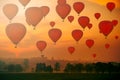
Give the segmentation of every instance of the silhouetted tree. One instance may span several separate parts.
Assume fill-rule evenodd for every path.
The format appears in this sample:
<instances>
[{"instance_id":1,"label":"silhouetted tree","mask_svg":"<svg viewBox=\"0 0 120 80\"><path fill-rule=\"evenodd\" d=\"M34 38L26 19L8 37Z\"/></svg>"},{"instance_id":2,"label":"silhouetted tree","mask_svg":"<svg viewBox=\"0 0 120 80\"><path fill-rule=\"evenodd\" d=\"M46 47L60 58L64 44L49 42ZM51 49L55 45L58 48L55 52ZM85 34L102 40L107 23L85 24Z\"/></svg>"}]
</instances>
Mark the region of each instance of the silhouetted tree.
<instances>
[{"instance_id":1,"label":"silhouetted tree","mask_svg":"<svg viewBox=\"0 0 120 80\"><path fill-rule=\"evenodd\" d=\"M5 62L0 60L0 71L4 71L6 66Z\"/></svg>"},{"instance_id":2,"label":"silhouetted tree","mask_svg":"<svg viewBox=\"0 0 120 80\"><path fill-rule=\"evenodd\" d=\"M7 67L8 72L15 72L16 70L15 69L15 65L13 64L9 64Z\"/></svg>"},{"instance_id":3,"label":"silhouetted tree","mask_svg":"<svg viewBox=\"0 0 120 80\"><path fill-rule=\"evenodd\" d=\"M94 71L94 64L89 64L91 63L87 64L86 64L84 68L86 72L89 72L87 73L92 72Z\"/></svg>"},{"instance_id":4,"label":"silhouetted tree","mask_svg":"<svg viewBox=\"0 0 120 80\"><path fill-rule=\"evenodd\" d=\"M74 70L74 65L70 64L72 63L67 63L65 67L64 72L73 72Z\"/></svg>"},{"instance_id":5,"label":"silhouetted tree","mask_svg":"<svg viewBox=\"0 0 120 80\"><path fill-rule=\"evenodd\" d=\"M54 66L54 70L56 71L60 71L60 63L58 62L56 62Z\"/></svg>"},{"instance_id":6,"label":"silhouetted tree","mask_svg":"<svg viewBox=\"0 0 120 80\"><path fill-rule=\"evenodd\" d=\"M49 66L46 66L46 68L45 72L53 72L53 69L51 65L47 65Z\"/></svg>"},{"instance_id":7,"label":"silhouetted tree","mask_svg":"<svg viewBox=\"0 0 120 80\"><path fill-rule=\"evenodd\" d=\"M46 64L44 63L38 63L36 66L36 72L45 72L46 70Z\"/></svg>"},{"instance_id":8,"label":"silhouetted tree","mask_svg":"<svg viewBox=\"0 0 120 80\"><path fill-rule=\"evenodd\" d=\"M83 69L83 64L79 63L77 64L75 64L74 67L74 71L77 72L81 72Z\"/></svg>"},{"instance_id":9,"label":"silhouetted tree","mask_svg":"<svg viewBox=\"0 0 120 80\"><path fill-rule=\"evenodd\" d=\"M27 71L25 70L29 68L29 60L28 59L24 59L23 63L24 65L24 71Z\"/></svg>"},{"instance_id":10,"label":"silhouetted tree","mask_svg":"<svg viewBox=\"0 0 120 80\"><path fill-rule=\"evenodd\" d=\"M20 64L16 64L15 67L15 71L18 72L22 72L23 70L22 66Z\"/></svg>"}]
</instances>

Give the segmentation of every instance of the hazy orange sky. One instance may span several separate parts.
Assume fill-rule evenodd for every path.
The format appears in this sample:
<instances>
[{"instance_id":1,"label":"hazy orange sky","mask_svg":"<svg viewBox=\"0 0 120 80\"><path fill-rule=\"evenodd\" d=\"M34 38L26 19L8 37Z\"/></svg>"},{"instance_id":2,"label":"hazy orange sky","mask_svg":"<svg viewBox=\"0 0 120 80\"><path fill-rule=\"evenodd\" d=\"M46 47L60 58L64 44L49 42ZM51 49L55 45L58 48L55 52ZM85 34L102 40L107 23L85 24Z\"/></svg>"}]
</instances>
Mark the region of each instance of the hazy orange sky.
<instances>
[{"instance_id":1,"label":"hazy orange sky","mask_svg":"<svg viewBox=\"0 0 120 80\"><path fill-rule=\"evenodd\" d=\"M119 20L120 22L120 4L119 0L66 0L67 2L71 7L71 11L69 15L73 15L75 18L73 22L71 24L66 18L64 22L62 22L62 20L58 15L56 12L56 10L57 0L31 0L28 5L24 8L20 3L19 0L1 0L0 3L0 50L0 57L10 58L18 56L16 57L19 58L23 58L40 57L41 53L40 52L37 48L36 46L36 42L40 40L43 40L47 42L47 46L43 52L43 53L46 57L50 58L54 57L56 59L72 60L89 61L93 61L92 53L93 55L94 53L97 55L95 59L97 61L115 61L120 62L120 25ZM21 23L25 25L27 29L27 32L25 36L20 42L18 45L18 48L14 48L14 44L9 40L5 32L5 29L9 22L8 18L5 16L2 10L4 5L9 3L12 3L17 5L19 8L19 10L16 16L13 18L12 23ZM36 30L33 30L33 27L28 25L26 22L25 14L25 10L30 7L39 7L42 6L48 6L50 9L50 11L48 15L36 26ZM90 29L86 28L83 36L77 45L76 42L73 38L72 39L71 33L74 29L78 29L83 30L81 26L78 23L77 19L81 16L88 16L90 19L90 23L94 24L92 25L94 26ZM118 24L108 36L106 40L104 35L99 33L99 29L98 25L101 20L109 20L111 21L114 20L118 20ZM56 23L55 28L57 28L61 29L62 33L62 35L61 37L57 42L55 46L50 38L49 39L48 32L51 28L49 24L50 21L55 21ZM74 11L73 7L73 3L75 2L82 2L85 4L85 8L84 9L80 14L80 16L76 15L78 14ZM116 8L111 12L106 8L107 1L108 2L113 2L116 4ZM85 41L88 39L93 39L95 42L94 46L90 49L86 46ZM69 53L67 49L69 46L73 46L75 47L75 51L72 55L70 54ZM101 13L101 16L99 20L98 20L94 17L94 13L98 13L96 12ZM109 43L110 44L110 48L108 49L106 49L104 45L107 44L105 43ZM116 35L119 36L119 39L116 40L115 37Z\"/></svg>"}]
</instances>

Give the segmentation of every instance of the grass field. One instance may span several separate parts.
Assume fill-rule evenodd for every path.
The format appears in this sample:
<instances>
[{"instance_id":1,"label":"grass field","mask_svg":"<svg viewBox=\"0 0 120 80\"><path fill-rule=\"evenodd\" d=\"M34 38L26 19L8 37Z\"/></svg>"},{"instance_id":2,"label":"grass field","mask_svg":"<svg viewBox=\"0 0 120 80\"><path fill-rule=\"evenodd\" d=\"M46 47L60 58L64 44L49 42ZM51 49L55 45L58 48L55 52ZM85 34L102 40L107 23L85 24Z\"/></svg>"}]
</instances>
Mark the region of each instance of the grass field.
<instances>
[{"instance_id":1,"label":"grass field","mask_svg":"<svg viewBox=\"0 0 120 80\"><path fill-rule=\"evenodd\" d=\"M0 73L0 80L120 80L120 74L116 73L110 74L102 74L88 73Z\"/></svg>"}]
</instances>

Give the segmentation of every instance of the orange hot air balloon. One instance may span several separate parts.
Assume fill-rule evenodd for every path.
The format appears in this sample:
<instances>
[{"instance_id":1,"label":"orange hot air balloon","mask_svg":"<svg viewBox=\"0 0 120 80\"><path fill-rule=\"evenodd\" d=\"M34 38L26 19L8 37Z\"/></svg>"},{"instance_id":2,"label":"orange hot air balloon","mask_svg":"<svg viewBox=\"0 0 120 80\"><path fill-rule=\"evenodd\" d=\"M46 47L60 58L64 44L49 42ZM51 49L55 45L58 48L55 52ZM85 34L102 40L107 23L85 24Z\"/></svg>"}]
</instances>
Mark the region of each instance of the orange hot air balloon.
<instances>
[{"instance_id":1,"label":"orange hot air balloon","mask_svg":"<svg viewBox=\"0 0 120 80\"><path fill-rule=\"evenodd\" d=\"M19 0L19 1L24 7L32 0Z\"/></svg>"},{"instance_id":2,"label":"orange hot air balloon","mask_svg":"<svg viewBox=\"0 0 120 80\"><path fill-rule=\"evenodd\" d=\"M35 28L38 23L42 20L43 16L43 14L41 8L37 7L31 7L27 9L25 13L26 18L26 22L29 24L30 24Z\"/></svg>"},{"instance_id":3,"label":"orange hot air balloon","mask_svg":"<svg viewBox=\"0 0 120 80\"><path fill-rule=\"evenodd\" d=\"M40 7L42 11L44 17L49 13L50 9L48 6L43 6L41 7Z\"/></svg>"},{"instance_id":4,"label":"orange hot air balloon","mask_svg":"<svg viewBox=\"0 0 120 80\"><path fill-rule=\"evenodd\" d=\"M6 4L3 8L3 12L8 19L11 20L15 17L18 11L18 7L14 4Z\"/></svg>"},{"instance_id":5,"label":"orange hot air balloon","mask_svg":"<svg viewBox=\"0 0 120 80\"><path fill-rule=\"evenodd\" d=\"M86 44L90 49L94 44L94 40L88 39L87 41L86 39Z\"/></svg>"},{"instance_id":6,"label":"orange hot air balloon","mask_svg":"<svg viewBox=\"0 0 120 80\"><path fill-rule=\"evenodd\" d=\"M47 44L45 41L38 41L36 44L37 47L41 52L46 48Z\"/></svg>"},{"instance_id":7,"label":"orange hot air balloon","mask_svg":"<svg viewBox=\"0 0 120 80\"><path fill-rule=\"evenodd\" d=\"M55 22L53 21L51 21L50 24L51 27L54 27L55 26Z\"/></svg>"},{"instance_id":8,"label":"orange hot air balloon","mask_svg":"<svg viewBox=\"0 0 120 80\"><path fill-rule=\"evenodd\" d=\"M80 2L75 2L73 5L74 10L78 13L78 16L82 10L83 10L85 6L84 7L84 3Z\"/></svg>"},{"instance_id":9,"label":"orange hot air balloon","mask_svg":"<svg viewBox=\"0 0 120 80\"><path fill-rule=\"evenodd\" d=\"M70 5L66 4L62 4L64 5L57 5L56 7L56 11L58 14L63 20L64 22L64 19L68 16L66 15L70 15L69 14L71 10L71 9Z\"/></svg>"},{"instance_id":10,"label":"orange hot air balloon","mask_svg":"<svg viewBox=\"0 0 120 80\"><path fill-rule=\"evenodd\" d=\"M16 45L17 48L17 44L22 40L26 33L26 29L24 25L20 23L11 23L13 24L9 24L6 28L6 33L8 37L12 42L12 43Z\"/></svg>"},{"instance_id":11,"label":"orange hot air balloon","mask_svg":"<svg viewBox=\"0 0 120 80\"><path fill-rule=\"evenodd\" d=\"M55 43L59 40L62 34L61 30L56 28L49 30L48 34L51 40Z\"/></svg>"},{"instance_id":12,"label":"orange hot air balloon","mask_svg":"<svg viewBox=\"0 0 120 80\"><path fill-rule=\"evenodd\" d=\"M74 39L75 40L78 42L82 37L83 36L83 32L80 30L77 29L72 31L72 36Z\"/></svg>"},{"instance_id":13,"label":"orange hot air balloon","mask_svg":"<svg viewBox=\"0 0 120 80\"><path fill-rule=\"evenodd\" d=\"M74 53L75 49L74 47L68 47L68 50L70 54Z\"/></svg>"},{"instance_id":14,"label":"orange hot air balloon","mask_svg":"<svg viewBox=\"0 0 120 80\"><path fill-rule=\"evenodd\" d=\"M70 23L74 20L74 16L68 16L68 19Z\"/></svg>"}]
</instances>

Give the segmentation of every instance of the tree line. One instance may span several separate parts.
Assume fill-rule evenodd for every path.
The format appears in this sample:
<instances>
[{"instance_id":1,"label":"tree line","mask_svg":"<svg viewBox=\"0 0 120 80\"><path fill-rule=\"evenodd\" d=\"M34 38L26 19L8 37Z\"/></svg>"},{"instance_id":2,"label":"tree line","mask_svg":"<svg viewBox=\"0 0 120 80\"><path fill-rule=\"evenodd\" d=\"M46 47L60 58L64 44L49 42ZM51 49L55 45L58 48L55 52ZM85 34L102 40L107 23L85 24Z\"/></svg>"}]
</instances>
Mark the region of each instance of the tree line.
<instances>
[{"instance_id":1,"label":"tree line","mask_svg":"<svg viewBox=\"0 0 120 80\"><path fill-rule=\"evenodd\" d=\"M57 62L53 65L48 65L44 63L37 63L35 68L33 68L32 67L31 72L42 72L40 73L45 72L60 72L71 73L75 72L84 73L82 72L91 73L114 73L118 72L116 73L120 72L120 63L113 62L103 63L104 62L89 63L81 64L83 63L67 63L64 68L65 69L61 69L62 65L60 62ZM27 69L29 68L29 64L28 60L24 60L24 65L20 64L6 64L5 62L1 61L0 62L0 72L26 72L26 68Z\"/></svg>"}]
</instances>

